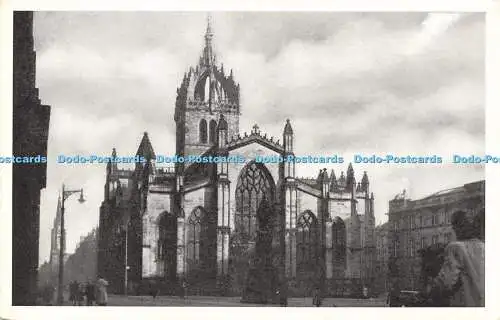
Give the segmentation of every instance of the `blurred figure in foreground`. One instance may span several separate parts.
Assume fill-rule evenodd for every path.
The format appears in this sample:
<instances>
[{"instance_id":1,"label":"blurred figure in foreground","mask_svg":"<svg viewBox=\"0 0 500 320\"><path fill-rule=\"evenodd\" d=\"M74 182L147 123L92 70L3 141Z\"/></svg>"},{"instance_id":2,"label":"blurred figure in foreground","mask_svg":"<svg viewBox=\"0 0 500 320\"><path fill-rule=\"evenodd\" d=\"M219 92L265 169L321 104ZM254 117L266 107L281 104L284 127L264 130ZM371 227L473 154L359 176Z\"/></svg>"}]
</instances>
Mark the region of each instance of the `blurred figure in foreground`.
<instances>
[{"instance_id":1,"label":"blurred figure in foreground","mask_svg":"<svg viewBox=\"0 0 500 320\"><path fill-rule=\"evenodd\" d=\"M453 215L452 221L452 225L456 235L456 241L449 243L445 250L445 259L440 271L434 282L431 292L431 296L439 296L444 300L449 299L449 306L454 307L484 307L484 258L484 243L479 239L480 233L476 230L478 223L469 218L465 212L459 211Z\"/></svg>"},{"instance_id":2,"label":"blurred figure in foreground","mask_svg":"<svg viewBox=\"0 0 500 320\"><path fill-rule=\"evenodd\" d=\"M94 284L90 280L87 282L86 289L86 298L87 306L93 306L96 299L96 289Z\"/></svg>"},{"instance_id":3,"label":"blurred figure in foreground","mask_svg":"<svg viewBox=\"0 0 500 320\"><path fill-rule=\"evenodd\" d=\"M106 306L107 304L108 297L107 296L107 291L108 281L107 281L101 277L98 277L98 279L96 282L96 299L97 305L102 306Z\"/></svg>"}]
</instances>

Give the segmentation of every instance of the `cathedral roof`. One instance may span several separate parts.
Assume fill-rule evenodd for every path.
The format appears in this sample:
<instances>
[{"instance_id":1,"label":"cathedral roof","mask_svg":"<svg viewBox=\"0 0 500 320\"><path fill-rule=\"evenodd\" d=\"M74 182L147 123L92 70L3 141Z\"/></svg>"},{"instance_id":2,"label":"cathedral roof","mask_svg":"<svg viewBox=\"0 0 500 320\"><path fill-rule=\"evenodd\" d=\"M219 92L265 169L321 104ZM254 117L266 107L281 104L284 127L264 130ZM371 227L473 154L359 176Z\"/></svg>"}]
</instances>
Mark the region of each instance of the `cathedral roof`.
<instances>
[{"instance_id":1,"label":"cathedral roof","mask_svg":"<svg viewBox=\"0 0 500 320\"><path fill-rule=\"evenodd\" d=\"M156 159L155 153L153 149L152 145L149 139L148 134L147 132L144 132L144 134L140 144L137 153L135 154L139 156L143 156L147 159Z\"/></svg>"}]
</instances>

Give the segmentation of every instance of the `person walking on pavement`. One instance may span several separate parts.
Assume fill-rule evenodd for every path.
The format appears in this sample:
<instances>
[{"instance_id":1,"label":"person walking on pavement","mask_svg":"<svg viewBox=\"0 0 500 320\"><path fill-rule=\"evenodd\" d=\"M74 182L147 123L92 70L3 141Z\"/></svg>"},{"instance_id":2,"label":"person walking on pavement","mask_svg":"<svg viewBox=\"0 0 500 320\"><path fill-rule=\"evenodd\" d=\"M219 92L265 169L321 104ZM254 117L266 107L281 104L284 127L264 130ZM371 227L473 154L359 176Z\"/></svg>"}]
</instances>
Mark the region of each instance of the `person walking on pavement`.
<instances>
[{"instance_id":1,"label":"person walking on pavement","mask_svg":"<svg viewBox=\"0 0 500 320\"><path fill-rule=\"evenodd\" d=\"M106 306L108 298L107 293L107 287L109 283L104 279L101 277L99 277L96 283L96 299L97 305L102 306Z\"/></svg>"},{"instance_id":2,"label":"person walking on pavement","mask_svg":"<svg viewBox=\"0 0 500 320\"><path fill-rule=\"evenodd\" d=\"M78 306L82 306L84 304L85 296L85 284L83 283L79 283L78 286L78 292L77 296L78 302Z\"/></svg>"},{"instance_id":3,"label":"person walking on pavement","mask_svg":"<svg viewBox=\"0 0 500 320\"><path fill-rule=\"evenodd\" d=\"M321 306L321 296L320 289L317 287L316 287L314 292L313 303L314 306L319 307Z\"/></svg>"},{"instance_id":4,"label":"person walking on pavement","mask_svg":"<svg viewBox=\"0 0 500 320\"><path fill-rule=\"evenodd\" d=\"M86 298L87 306L93 306L94 303L96 299L95 294L95 289L96 291L94 284L93 285L92 281L88 281L87 285L86 286Z\"/></svg>"},{"instance_id":5,"label":"person walking on pavement","mask_svg":"<svg viewBox=\"0 0 500 320\"><path fill-rule=\"evenodd\" d=\"M77 305L78 295L78 284L75 279L74 281L70 282L69 287L70 295L69 299L73 306L75 306Z\"/></svg>"}]
</instances>

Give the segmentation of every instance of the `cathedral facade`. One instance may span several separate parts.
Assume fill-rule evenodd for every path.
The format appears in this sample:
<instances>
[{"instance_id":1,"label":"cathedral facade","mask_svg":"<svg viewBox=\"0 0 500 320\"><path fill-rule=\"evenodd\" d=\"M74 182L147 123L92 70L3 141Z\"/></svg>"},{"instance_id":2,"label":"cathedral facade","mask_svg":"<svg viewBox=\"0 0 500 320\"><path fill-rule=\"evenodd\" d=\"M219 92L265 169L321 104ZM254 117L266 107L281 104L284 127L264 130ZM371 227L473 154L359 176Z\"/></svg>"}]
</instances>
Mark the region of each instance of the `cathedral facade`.
<instances>
[{"instance_id":1,"label":"cathedral facade","mask_svg":"<svg viewBox=\"0 0 500 320\"><path fill-rule=\"evenodd\" d=\"M375 257L374 218L374 198L366 171L357 183L352 165L338 176L324 168L314 178L297 178L294 162L264 164L253 161L242 163L176 163L174 168L159 168L149 135L145 132L136 154L146 159L146 163L136 163L133 170L120 170L115 163L108 163L103 201L100 211L98 273L110 281L112 292L139 290L152 281L161 286L161 293L174 292L179 283L188 283L193 294L228 294L241 295L252 288L251 271L265 265L274 270L264 283L276 283L275 288L282 288L284 282L290 295L304 295L320 285L327 295L350 295L372 284ZM232 156L253 159L259 156L289 156L295 153L294 134L290 120L284 121L282 141L268 136L256 126L248 133L240 133L239 120L242 113L240 102L240 86L236 83L232 70L227 72L217 63L212 44L213 34L208 22L203 52L196 67L190 67L177 91L174 120L176 127L176 156Z\"/></svg>"}]
</instances>

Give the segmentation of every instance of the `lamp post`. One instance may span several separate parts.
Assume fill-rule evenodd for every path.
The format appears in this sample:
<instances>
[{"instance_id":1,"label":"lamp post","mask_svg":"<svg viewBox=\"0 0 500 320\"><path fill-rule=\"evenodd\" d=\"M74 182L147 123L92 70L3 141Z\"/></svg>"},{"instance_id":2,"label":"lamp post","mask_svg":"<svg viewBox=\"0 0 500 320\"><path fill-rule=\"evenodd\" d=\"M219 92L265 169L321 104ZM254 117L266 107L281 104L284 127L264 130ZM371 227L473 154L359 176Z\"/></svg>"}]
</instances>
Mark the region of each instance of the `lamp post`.
<instances>
[{"instance_id":1,"label":"lamp post","mask_svg":"<svg viewBox=\"0 0 500 320\"><path fill-rule=\"evenodd\" d=\"M124 258L125 262L125 266L124 285L124 294L127 295L128 295L128 272L130 268L128 264L128 231L130 220L128 219L126 224L125 231L125 256Z\"/></svg>"},{"instance_id":2,"label":"lamp post","mask_svg":"<svg viewBox=\"0 0 500 320\"><path fill-rule=\"evenodd\" d=\"M63 183L62 188L62 199L61 210L60 241L59 264L59 271L58 294L58 304L63 306L64 301L63 294L63 290L64 284L63 286L64 276L64 262L65 240L65 200L70 196L75 193L80 193L80 197L78 201L81 203L85 202L83 195L83 189L77 190L65 190L65 186Z\"/></svg>"}]
</instances>

